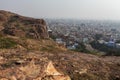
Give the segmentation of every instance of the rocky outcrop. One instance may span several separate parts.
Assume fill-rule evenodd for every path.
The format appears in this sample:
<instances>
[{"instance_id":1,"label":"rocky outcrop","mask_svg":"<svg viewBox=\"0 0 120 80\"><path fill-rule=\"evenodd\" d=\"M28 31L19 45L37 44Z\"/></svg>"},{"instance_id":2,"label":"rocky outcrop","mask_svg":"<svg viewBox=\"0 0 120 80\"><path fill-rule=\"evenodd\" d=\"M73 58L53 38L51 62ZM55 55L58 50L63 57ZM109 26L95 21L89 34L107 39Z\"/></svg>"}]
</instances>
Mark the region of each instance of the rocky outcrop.
<instances>
[{"instance_id":1,"label":"rocky outcrop","mask_svg":"<svg viewBox=\"0 0 120 80\"><path fill-rule=\"evenodd\" d=\"M47 28L46 23L43 19L37 19L26 17L20 16L20 15L5 11L0 11L0 24L1 28L0 26L0 32L1 30L3 34L5 34L15 36L22 37L33 38L38 39L45 38L49 38L48 32Z\"/></svg>"},{"instance_id":2,"label":"rocky outcrop","mask_svg":"<svg viewBox=\"0 0 120 80\"><path fill-rule=\"evenodd\" d=\"M28 34L28 35L37 39L44 38L49 38L49 35L48 34L46 25L38 24L34 24L33 23L32 28Z\"/></svg>"},{"instance_id":3,"label":"rocky outcrop","mask_svg":"<svg viewBox=\"0 0 120 80\"><path fill-rule=\"evenodd\" d=\"M36 63L36 61L33 60L28 63L26 64L28 65L17 67L9 68L5 70L1 70L0 75L0 80L71 80L70 77L64 74L57 71L52 62L53 61L50 61L44 58L40 58L42 59L38 61L38 63ZM23 61L17 61L14 63L19 64L24 64L27 62Z\"/></svg>"}]
</instances>

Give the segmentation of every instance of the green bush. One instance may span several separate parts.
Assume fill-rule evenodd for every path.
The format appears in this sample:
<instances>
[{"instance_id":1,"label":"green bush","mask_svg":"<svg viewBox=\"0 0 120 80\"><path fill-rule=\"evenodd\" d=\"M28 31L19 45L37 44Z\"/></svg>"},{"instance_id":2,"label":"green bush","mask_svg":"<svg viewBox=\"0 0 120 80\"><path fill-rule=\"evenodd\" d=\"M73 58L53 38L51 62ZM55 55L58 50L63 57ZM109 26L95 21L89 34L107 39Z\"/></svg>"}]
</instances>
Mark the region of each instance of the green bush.
<instances>
[{"instance_id":1,"label":"green bush","mask_svg":"<svg viewBox=\"0 0 120 80\"><path fill-rule=\"evenodd\" d=\"M8 22L11 23L12 22L16 22L19 18L19 16L15 15L16 16L11 16Z\"/></svg>"},{"instance_id":2,"label":"green bush","mask_svg":"<svg viewBox=\"0 0 120 80\"><path fill-rule=\"evenodd\" d=\"M3 49L5 48L6 49L15 47L17 44L15 41L10 38L6 38L2 37L0 39L0 48Z\"/></svg>"},{"instance_id":3,"label":"green bush","mask_svg":"<svg viewBox=\"0 0 120 80\"><path fill-rule=\"evenodd\" d=\"M120 56L120 49L115 47L109 47L104 44L100 44L98 41L94 41L90 43L93 48L106 53L105 55L110 56Z\"/></svg>"},{"instance_id":4,"label":"green bush","mask_svg":"<svg viewBox=\"0 0 120 80\"><path fill-rule=\"evenodd\" d=\"M84 43L79 43L79 44L74 51L87 53L90 53L90 51L86 49L86 45L85 47Z\"/></svg>"}]
</instances>

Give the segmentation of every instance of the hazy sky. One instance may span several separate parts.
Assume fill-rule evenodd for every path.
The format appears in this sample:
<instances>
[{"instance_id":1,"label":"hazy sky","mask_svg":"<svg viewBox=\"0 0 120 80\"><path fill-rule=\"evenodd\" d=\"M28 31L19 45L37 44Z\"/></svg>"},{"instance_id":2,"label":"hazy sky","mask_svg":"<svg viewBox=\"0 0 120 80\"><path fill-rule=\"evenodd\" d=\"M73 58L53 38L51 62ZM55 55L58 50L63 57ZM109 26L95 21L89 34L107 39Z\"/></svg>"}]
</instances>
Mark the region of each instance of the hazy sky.
<instances>
[{"instance_id":1,"label":"hazy sky","mask_svg":"<svg viewBox=\"0 0 120 80\"><path fill-rule=\"evenodd\" d=\"M106 20L104 19L110 20L108 19L113 20L120 20L120 0L0 0L0 9L2 10L6 10L18 13L22 15L28 16L42 18L40 17L45 18L68 18L85 19L101 19Z\"/></svg>"}]
</instances>

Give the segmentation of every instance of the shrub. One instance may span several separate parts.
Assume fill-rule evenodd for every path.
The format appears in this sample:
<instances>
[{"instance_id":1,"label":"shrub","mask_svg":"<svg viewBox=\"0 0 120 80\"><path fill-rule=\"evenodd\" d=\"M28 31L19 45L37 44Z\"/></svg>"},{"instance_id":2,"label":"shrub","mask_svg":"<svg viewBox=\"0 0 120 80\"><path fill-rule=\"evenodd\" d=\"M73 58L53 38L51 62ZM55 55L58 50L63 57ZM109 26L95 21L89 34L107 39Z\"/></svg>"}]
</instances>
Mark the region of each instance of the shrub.
<instances>
[{"instance_id":1,"label":"shrub","mask_svg":"<svg viewBox=\"0 0 120 80\"><path fill-rule=\"evenodd\" d=\"M109 47L104 44L100 44L98 41L94 41L90 43L93 48L98 50L101 51L105 52L107 56L120 56L120 49L119 49L115 47Z\"/></svg>"},{"instance_id":2,"label":"shrub","mask_svg":"<svg viewBox=\"0 0 120 80\"><path fill-rule=\"evenodd\" d=\"M90 53L90 51L86 49L86 45L85 47L84 43L79 43L78 47L77 45L76 48L74 51L87 53Z\"/></svg>"},{"instance_id":3,"label":"shrub","mask_svg":"<svg viewBox=\"0 0 120 80\"><path fill-rule=\"evenodd\" d=\"M10 38L6 38L2 37L0 39L0 48L3 49L5 48L6 49L15 47L17 44L15 41Z\"/></svg>"}]
</instances>

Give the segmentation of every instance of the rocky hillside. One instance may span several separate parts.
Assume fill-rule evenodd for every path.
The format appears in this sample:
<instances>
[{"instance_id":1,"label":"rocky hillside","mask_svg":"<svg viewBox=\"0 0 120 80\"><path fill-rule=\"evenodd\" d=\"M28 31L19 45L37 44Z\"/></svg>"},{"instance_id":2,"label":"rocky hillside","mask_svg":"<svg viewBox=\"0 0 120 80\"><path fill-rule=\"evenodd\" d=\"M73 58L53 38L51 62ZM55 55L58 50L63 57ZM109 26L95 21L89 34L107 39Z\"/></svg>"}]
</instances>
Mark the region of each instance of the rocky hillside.
<instances>
[{"instance_id":1,"label":"rocky hillside","mask_svg":"<svg viewBox=\"0 0 120 80\"><path fill-rule=\"evenodd\" d=\"M21 37L25 37L38 39L43 38L49 38L47 31L47 29L46 22L42 19L36 19L27 17L21 16L20 15L5 11L1 10L0 11L0 31L4 34L15 36Z\"/></svg>"},{"instance_id":2,"label":"rocky hillside","mask_svg":"<svg viewBox=\"0 0 120 80\"><path fill-rule=\"evenodd\" d=\"M60 45L56 44L53 40L49 39L49 38L45 21L41 19L36 19L25 17L19 15L4 11L0 11L0 61L0 80L120 80L120 57L110 56L97 56L85 53L80 53L67 50L67 49Z\"/></svg>"},{"instance_id":3,"label":"rocky hillside","mask_svg":"<svg viewBox=\"0 0 120 80\"><path fill-rule=\"evenodd\" d=\"M29 50L11 49L3 49L1 50L0 51L0 80L120 80L120 57L100 57L93 55L82 53L77 53L69 51L62 51L54 52L48 51L50 52L39 50Z\"/></svg>"}]
</instances>

